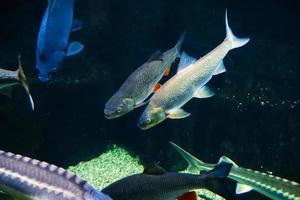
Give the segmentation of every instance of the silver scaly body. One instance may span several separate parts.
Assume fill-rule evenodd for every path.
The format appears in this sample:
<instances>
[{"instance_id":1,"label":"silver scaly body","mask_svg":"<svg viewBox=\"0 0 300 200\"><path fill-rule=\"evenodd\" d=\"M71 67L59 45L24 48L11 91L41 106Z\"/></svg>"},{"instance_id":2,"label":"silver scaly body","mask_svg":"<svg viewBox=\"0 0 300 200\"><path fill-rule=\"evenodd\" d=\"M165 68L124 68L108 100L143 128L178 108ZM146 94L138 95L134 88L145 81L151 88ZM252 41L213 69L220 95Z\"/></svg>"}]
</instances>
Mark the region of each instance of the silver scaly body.
<instances>
[{"instance_id":1,"label":"silver scaly body","mask_svg":"<svg viewBox=\"0 0 300 200\"><path fill-rule=\"evenodd\" d=\"M0 151L0 189L15 197L18 197L22 199L39 200L110 200L110 198L95 189L88 183L77 176L57 166L19 155L2 151Z\"/></svg>"}]
</instances>

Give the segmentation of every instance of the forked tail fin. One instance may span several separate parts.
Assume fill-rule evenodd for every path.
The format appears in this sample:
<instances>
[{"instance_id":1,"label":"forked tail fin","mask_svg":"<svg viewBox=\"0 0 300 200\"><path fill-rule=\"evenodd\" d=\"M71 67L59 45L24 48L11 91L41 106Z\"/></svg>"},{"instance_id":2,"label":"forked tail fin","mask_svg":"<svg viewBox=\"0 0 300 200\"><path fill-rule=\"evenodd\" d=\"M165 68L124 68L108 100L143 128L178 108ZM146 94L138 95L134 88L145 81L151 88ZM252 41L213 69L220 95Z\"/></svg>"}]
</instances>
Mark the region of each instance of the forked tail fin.
<instances>
[{"instance_id":1,"label":"forked tail fin","mask_svg":"<svg viewBox=\"0 0 300 200\"><path fill-rule=\"evenodd\" d=\"M227 9L225 15L226 32L226 39L230 42L231 46L231 49L237 48L243 46L248 43L250 39L248 38L239 38L234 35L230 27L229 27L227 15Z\"/></svg>"},{"instance_id":2,"label":"forked tail fin","mask_svg":"<svg viewBox=\"0 0 300 200\"><path fill-rule=\"evenodd\" d=\"M226 179L229 174L232 167L232 164L226 163L222 163L220 164L219 164L213 169L204 173L205 182L204 187L213 192L223 197L228 200L233 200L237 199L235 195L229 190L227 185L225 181L226 181Z\"/></svg>"}]
</instances>

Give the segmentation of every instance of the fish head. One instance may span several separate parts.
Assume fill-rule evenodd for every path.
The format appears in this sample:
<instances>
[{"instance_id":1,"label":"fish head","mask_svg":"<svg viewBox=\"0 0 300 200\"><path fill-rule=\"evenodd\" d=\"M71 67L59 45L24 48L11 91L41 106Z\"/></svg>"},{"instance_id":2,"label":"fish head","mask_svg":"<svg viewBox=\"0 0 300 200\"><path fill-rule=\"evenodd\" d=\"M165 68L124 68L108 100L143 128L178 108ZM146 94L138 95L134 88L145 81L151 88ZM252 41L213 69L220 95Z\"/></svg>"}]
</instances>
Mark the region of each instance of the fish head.
<instances>
[{"instance_id":1,"label":"fish head","mask_svg":"<svg viewBox=\"0 0 300 200\"><path fill-rule=\"evenodd\" d=\"M45 54L47 53L39 54L37 56L37 63L36 67L39 71L39 77L40 81L45 82L46 82L52 79L52 75L58 68L63 61L65 56L65 53L61 52L56 52L52 54Z\"/></svg>"},{"instance_id":2,"label":"fish head","mask_svg":"<svg viewBox=\"0 0 300 200\"><path fill-rule=\"evenodd\" d=\"M166 119L166 115L164 111L161 107L155 108L151 108L150 106L148 107L147 107L145 111L144 111L137 124L137 126L143 130L146 130L160 123Z\"/></svg>"},{"instance_id":3,"label":"fish head","mask_svg":"<svg viewBox=\"0 0 300 200\"><path fill-rule=\"evenodd\" d=\"M105 104L104 114L107 119L112 119L120 117L126 114L134 109L135 103L134 99L130 98L120 98L118 94L116 94Z\"/></svg>"}]
</instances>

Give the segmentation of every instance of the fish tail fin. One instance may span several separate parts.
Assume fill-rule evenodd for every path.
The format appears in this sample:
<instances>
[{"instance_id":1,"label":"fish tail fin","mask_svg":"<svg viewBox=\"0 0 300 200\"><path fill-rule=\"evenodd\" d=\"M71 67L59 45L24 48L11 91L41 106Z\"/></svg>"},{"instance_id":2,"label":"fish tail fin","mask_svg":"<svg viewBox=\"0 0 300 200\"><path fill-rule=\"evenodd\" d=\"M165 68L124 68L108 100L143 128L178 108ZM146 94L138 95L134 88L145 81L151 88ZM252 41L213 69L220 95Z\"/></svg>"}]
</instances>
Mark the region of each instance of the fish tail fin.
<instances>
[{"instance_id":1,"label":"fish tail fin","mask_svg":"<svg viewBox=\"0 0 300 200\"><path fill-rule=\"evenodd\" d=\"M231 168L232 168L232 164L226 163L223 163L219 164L213 169L202 174L205 175L204 187L213 192L229 200L233 200L237 199L235 195L229 190L227 185L225 181L230 172Z\"/></svg>"},{"instance_id":2,"label":"fish tail fin","mask_svg":"<svg viewBox=\"0 0 300 200\"><path fill-rule=\"evenodd\" d=\"M225 16L226 32L226 40L228 40L229 41L231 45L231 49L237 48L243 46L248 43L250 39L248 38L239 38L234 35L230 27L229 27L227 15L227 11L226 9Z\"/></svg>"},{"instance_id":3,"label":"fish tail fin","mask_svg":"<svg viewBox=\"0 0 300 200\"><path fill-rule=\"evenodd\" d=\"M177 56L180 57L180 51L184 40L186 35L187 31L184 31L180 37L174 48L177 49L179 55Z\"/></svg>"},{"instance_id":4,"label":"fish tail fin","mask_svg":"<svg viewBox=\"0 0 300 200\"><path fill-rule=\"evenodd\" d=\"M183 149L182 148L171 141L169 143L173 146L182 157L187 161L189 166L188 166L187 170L190 172L199 172L199 169L204 169L206 164L200 160L193 156L189 153Z\"/></svg>"},{"instance_id":5,"label":"fish tail fin","mask_svg":"<svg viewBox=\"0 0 300 200\"><path fill-rule=\"evenodd\" d=\"M34 110L34 102L32 96L31 96L29 87L28 83L27 78L24 72L21 61L21 55L19 55L18 58L19 65L17 70L18 78L25 90L28 96L32 110Z\"/></svg>"}]
</instances>

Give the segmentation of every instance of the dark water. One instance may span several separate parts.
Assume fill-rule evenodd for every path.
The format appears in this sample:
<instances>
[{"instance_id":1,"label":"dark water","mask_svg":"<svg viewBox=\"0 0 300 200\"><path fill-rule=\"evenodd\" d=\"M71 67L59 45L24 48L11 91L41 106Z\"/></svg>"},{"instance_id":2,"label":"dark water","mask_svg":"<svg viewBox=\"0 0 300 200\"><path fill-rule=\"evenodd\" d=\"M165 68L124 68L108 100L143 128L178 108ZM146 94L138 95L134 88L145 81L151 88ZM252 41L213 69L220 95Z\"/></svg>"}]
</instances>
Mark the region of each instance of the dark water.
<instances>
[{"instance_id":1,"label":"dark water","mask_svg":"<svg viewBox=\"0 0 300 200\"><path fill-rule=\"evenodd\" d=\"M263 171L272 171L276 175L300 182L300 117L300 81L299 5L291 0L257 1L186 0L182 1L161 0L141 1L94 0L76 1L75 17L82 19L85 24L82 30L72 35L71 40L79 40L85 44L85 49L80 55L67 59L53 81L48 84L38 82L35 67L35 50L36 38L41 18L47 3L46 1L22 0L6 0L1 2L0 11L0 56L1 66L17 66L16 55L21 52L24 67L29 79L37 110L32 113L28 107L27 99L22 89L15 89L13 100L0 95L0 149L36 158L65 167L97 156L110 144L116 143L125 147L142 158L143 162L161 161L163 166L168 167L178 164L183 166L184 162L170 146L167 141L174 141L204 161L216 162L221 155L226 155L242 166ZM215 97L203 100L193 99L183 108L193 114L189 117L181 120L168 120L148 131L141 131L136 127L136 123L143 109L138 109L119 119L108 120L103 117L104 104L119 87L125 79L157 49L166 50L175 44L179 36L184 30L188 30L188 38L182 48L194 56L203 56L225 38L224 12L227 7L229 11L229 22L236 36L250 36L250 43L229 53L225 60L228 72L212 79L208 84L216 93ZM242 196L242 199L264 199L259 195L253 192Z\"/></svg>"}]
</instances>

